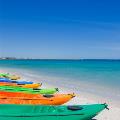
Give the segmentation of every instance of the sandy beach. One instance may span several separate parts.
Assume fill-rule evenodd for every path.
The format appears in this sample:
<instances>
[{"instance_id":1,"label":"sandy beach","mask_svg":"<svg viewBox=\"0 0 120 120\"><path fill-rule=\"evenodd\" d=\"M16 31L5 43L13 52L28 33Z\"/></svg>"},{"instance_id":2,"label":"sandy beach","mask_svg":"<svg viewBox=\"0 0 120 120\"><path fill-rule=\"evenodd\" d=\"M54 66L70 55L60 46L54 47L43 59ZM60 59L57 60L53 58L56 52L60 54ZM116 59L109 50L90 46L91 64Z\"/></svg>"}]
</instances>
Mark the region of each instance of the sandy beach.
<instances>
[{"instance_id":1,"label":"sandy beach","mask_svg":"<svg viewBox=\"0 0 120 120\"><path fill-rule=\"evenodd\" d=\"M76 90L74 85L69 87L67 87L66 83L61 83L61 84L56 81L57 78L53 77L47 77L40 75L32 75L31 73L27 72L27 74L24 70L24 72L20 70L10 69L0 69L0 72L6 72L14 74L18 74L18 75L22 76L22 79L36 82L37 83L43 82L41 83L43 83L42 88L54 88L58 87L60 91L58 92L63 93L73 93L73 91L76 95L77 96L70 101L71 102L65 103L67 104L71 104L69 105L76 104L86 104L103 103L107 103L109 105L109 109L111 110L105 110L93 119L98 120L120 120L120 102L118 101L109 100L109 99L101 97L101 96L94 94L88 93L90 92L85 92L80 88L77 90Z\"/></svg>"}]
</instances>

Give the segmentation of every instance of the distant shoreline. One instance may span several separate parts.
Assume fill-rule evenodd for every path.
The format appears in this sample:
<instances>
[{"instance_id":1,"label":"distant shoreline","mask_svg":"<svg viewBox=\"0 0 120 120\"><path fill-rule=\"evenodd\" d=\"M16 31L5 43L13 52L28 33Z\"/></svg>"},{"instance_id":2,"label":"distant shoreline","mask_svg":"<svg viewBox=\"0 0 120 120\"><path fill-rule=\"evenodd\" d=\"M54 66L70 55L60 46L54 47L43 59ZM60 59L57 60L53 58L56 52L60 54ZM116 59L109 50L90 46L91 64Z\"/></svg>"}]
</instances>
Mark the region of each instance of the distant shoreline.
<instances>
[{"instance_id":1,"label":"distant shoreline","mask_svg":"<svg viewBox=\"0 0 120 120\"><path fill-rule=\"evenodd\" d=\"M5 59L1 58L0 59L1 60L47 60L45 61L50 60L60 61L58 60L63 61L61 60L66 61L120 61L120 59L43 59L31 58L32 59L20 58L21 59L17 58L12 59L14 58L3 58Z\"/></svg>"}]
</instances>

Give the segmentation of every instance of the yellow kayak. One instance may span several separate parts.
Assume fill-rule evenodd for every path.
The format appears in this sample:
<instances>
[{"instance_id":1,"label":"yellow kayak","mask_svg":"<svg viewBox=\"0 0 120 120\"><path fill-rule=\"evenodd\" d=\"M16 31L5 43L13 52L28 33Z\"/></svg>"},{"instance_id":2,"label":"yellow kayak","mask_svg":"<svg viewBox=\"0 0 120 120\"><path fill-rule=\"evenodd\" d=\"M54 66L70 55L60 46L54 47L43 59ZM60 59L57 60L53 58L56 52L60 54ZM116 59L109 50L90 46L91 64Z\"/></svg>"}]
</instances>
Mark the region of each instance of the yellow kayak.
<instances>
[{"instance_id":1,"label":"yellow kayak","mask_svg":"<svg viewBox=\"0 0 120 120\"><path fill-rule=\"evenodd\" d=\"M20 86L26 88L31 88L36 89L42 86L42 83L33 83L35 84L31 84L19 85Z\"/></svg>"},{"instance_id":2,"label":"yellow kayak","mask_svg":"<svg viewBox=\"0 0 120 120\"><path fill-rule=\"evenodd\" d=\"M38 83L30 84L25 84L21 85L20 83L20 85L15 83L10 83L4 82L0 82L0 86L16 86L26 88L31 88L36 89L42 86L42 83Z\"/></svg>"},{"instance_id":3,"label":"yellow kayak","mask_svg":"<svg viewBox=\"0 0 120 120\"><path fill-rule=\"evenodd\" d=\"M20 76L16 75L12 75L8 77L8 78L12 80L16 80L20 79Z\"/></svg>"}]
</instances>

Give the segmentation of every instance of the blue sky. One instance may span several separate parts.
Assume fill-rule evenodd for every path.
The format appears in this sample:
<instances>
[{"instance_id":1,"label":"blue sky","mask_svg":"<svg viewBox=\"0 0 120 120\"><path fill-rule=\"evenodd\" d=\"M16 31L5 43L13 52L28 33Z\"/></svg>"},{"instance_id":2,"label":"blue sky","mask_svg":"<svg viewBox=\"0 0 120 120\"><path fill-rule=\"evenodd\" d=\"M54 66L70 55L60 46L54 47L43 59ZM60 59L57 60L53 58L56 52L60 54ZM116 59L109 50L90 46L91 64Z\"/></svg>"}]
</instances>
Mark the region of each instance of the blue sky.
<instances>
[{"instance_id":1,"label":"blue sky","mask_svg":"<svg viewBox=\"0 0 120 120\"><path fill-rule=\"evenodd\" d=\"M78 58L76 59L83 58L120 58L120 2L115 0L98 0L100 1L94 0L18 0L0 0L0 56L12 56L19 57L42 58Z\"/></svg>"}]
</instances>

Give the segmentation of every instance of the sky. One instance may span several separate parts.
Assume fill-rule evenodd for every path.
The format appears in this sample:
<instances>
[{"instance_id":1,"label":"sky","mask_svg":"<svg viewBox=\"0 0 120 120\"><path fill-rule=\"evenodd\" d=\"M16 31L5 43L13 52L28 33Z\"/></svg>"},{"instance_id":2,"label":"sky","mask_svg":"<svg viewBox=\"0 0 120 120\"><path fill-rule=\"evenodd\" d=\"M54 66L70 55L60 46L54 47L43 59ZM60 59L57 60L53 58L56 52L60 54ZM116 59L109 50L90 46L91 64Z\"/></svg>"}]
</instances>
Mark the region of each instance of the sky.
<instances>
[{"instance_id":1,"label":"sky","mask_svg":"<svg viewBox=\"0 0 120 120\"><path fill-rule=\"evenodd\" d=\"M120 59L120 0L0 0L0 57L5 57L5 56L22 58L21 57L29 58L62 59L77 59L84 58L95 59L99 58L106 59Z\"/></svg>"}]
</instances>

